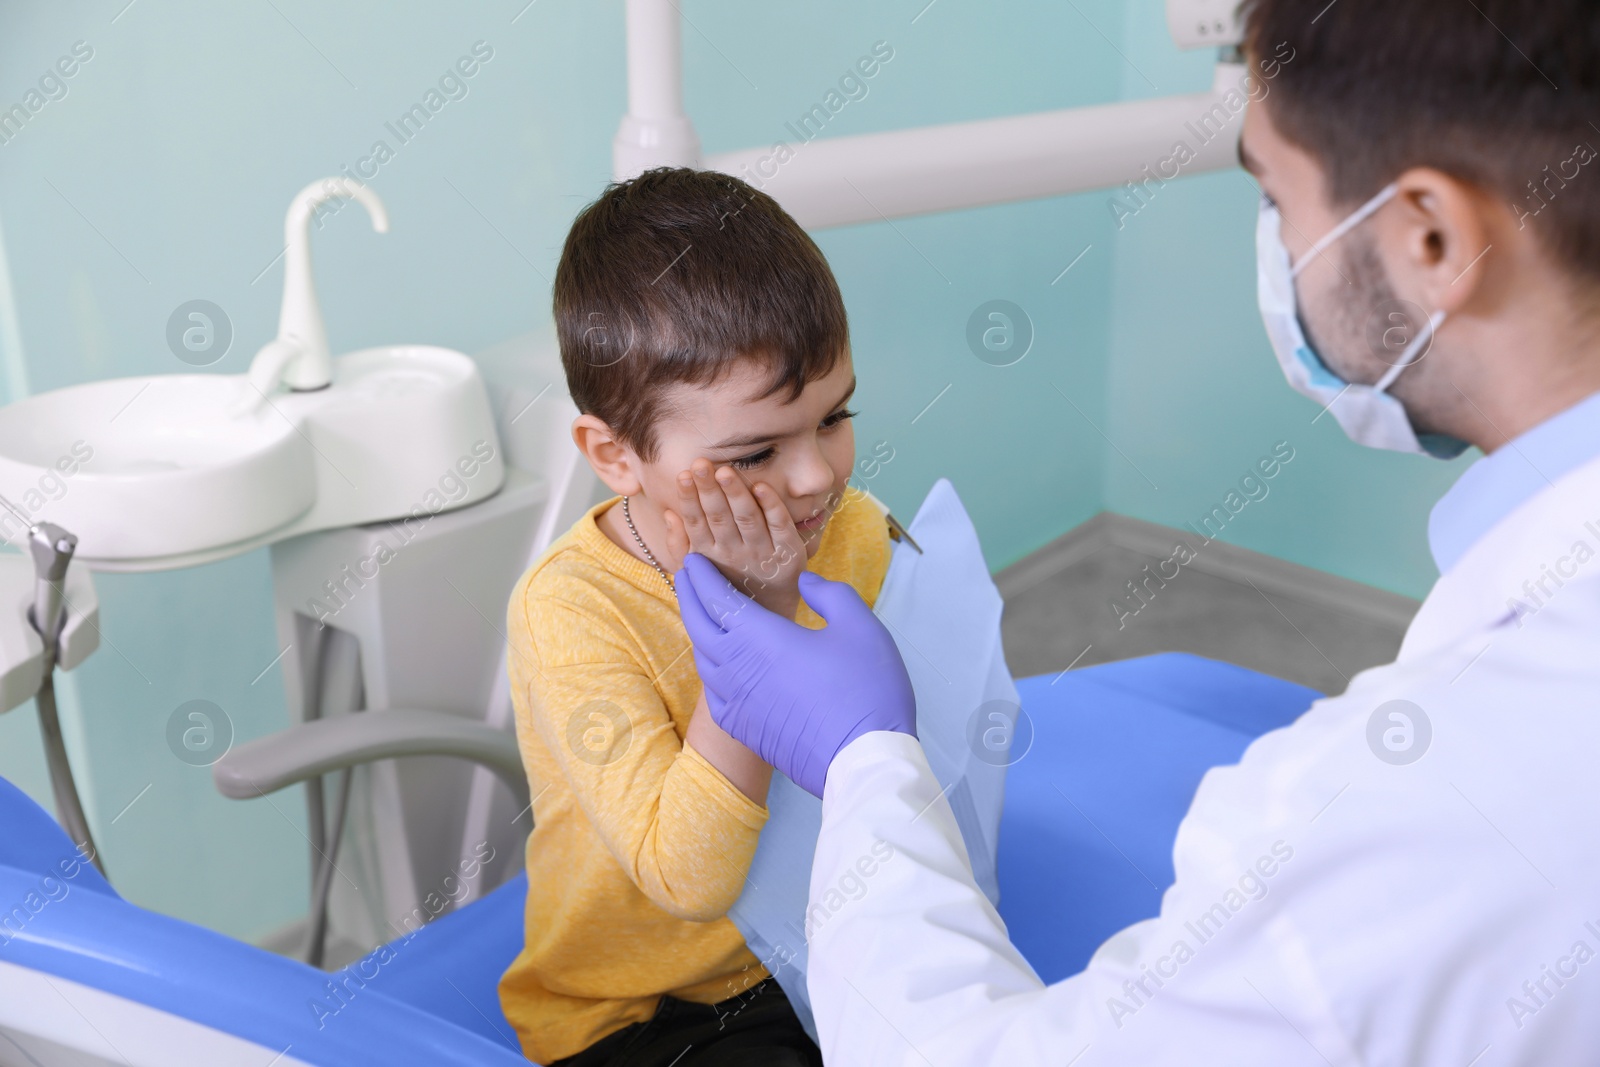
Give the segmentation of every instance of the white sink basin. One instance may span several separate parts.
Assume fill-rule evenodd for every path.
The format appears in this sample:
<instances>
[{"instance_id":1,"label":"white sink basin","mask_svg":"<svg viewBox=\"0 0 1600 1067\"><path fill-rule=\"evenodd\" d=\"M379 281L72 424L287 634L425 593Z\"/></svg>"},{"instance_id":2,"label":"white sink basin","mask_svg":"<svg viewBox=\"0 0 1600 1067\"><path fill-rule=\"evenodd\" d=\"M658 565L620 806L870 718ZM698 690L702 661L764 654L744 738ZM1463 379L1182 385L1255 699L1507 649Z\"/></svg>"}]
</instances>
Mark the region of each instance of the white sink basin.
<instances>
[{"instance_id":1,"label":"white sink basin","mask_svg":"<svg viewBox=\"0 0 1600 1067\"><path fill-rule=\"evenodd\" d=\"M505 474L486 390L474 363L459 352L427 346L390 346L336 357L332 386L315 392L277 392L245 414L235 414L249 387L244 375L177 375L109 380L61 389L0 408L0 493L35 520L53 521L79 536L78 559L101 570L151 570L206 562L312 530L437 513L481 500L499 490ZM23 524L0 511L0 532L17 544Z\"/></svg>"},{"instance_id":2,"label":"white sink basin","mask_svg":"<svg viewBox=\"0 0 1600 1067\"><path fill-rule=\"evenodd\" d=\"M291 424L266 405L243 419L226 415L242 384L238 377L185 374L142 379L114 379L56 390L0 409L0 493L35 519L48 519L79 535L83 556L126 558L172 555L249 539L290 522L308 509L315 499L313 452ZM5 532L14 534L22 524L11 522Z\"/></svg>"}]
</instances>

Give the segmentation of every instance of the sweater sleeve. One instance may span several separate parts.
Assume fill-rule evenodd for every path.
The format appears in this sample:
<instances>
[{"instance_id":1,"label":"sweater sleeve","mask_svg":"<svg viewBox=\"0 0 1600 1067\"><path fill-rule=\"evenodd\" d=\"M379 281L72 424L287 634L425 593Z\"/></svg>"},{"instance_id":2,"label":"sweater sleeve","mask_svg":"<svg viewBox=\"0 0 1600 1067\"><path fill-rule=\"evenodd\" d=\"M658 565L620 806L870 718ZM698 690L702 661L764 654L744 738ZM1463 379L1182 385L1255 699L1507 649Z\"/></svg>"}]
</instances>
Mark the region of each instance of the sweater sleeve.
<instances>
[{"instance_id":1,"label":"sweater sleeve","mask_svg":"<svg viewBox=\"0 0 1600 1067\"><path fill-rule=\"evenodd\" d=\"M740 894L768 810L745 796L697 752L683 744L645 662L624 628L612 622L605 608L523 588L512 602L509 667L518 715L519 736L536 792L540 787L534 767L553 763L600 839L638 889L662 910L689 921L709 921L723 917ZM548 760L529 759L532 745L542 749Z\"/></svg>"}]
</instances>

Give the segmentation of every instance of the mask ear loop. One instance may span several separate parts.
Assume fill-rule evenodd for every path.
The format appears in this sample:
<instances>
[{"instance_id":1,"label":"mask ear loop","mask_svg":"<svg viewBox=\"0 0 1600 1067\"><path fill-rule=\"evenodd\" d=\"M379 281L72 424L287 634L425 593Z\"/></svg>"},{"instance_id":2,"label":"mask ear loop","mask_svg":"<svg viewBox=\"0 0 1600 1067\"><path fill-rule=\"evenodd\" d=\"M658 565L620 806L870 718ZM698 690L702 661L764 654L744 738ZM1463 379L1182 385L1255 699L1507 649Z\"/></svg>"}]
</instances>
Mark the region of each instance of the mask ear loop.
<instances>
[{"instance_id":1,"label":"mask ear loop","mask_svg":"<svg viewBox=\"0 0 1600 1067\"><path fill-rule=\"evenodd\" d=\"M1390 183L1316 242L1311 247L1298 263L1292 265L1290 271L1291 278L1295 277L1329 246L1369 217L1397 194L1399 186L1395 183Z\"/></svg>"},{"instance_id":2,"label":"mask ear loop","mask_svg":"<svg viewBox=\"0 0 1600 1067\"><path fill-rule=\"evenodd\" d=\"M1429 317L1427 330L1415 337L1392 366L1372 387L1377 392L1384 392L1400 374L1404 370L1418 359L1425 348L1430 345L1439 327L1446 317L1446 312L1441 309L1434 312Z\"/></svg>"}]
</instances>

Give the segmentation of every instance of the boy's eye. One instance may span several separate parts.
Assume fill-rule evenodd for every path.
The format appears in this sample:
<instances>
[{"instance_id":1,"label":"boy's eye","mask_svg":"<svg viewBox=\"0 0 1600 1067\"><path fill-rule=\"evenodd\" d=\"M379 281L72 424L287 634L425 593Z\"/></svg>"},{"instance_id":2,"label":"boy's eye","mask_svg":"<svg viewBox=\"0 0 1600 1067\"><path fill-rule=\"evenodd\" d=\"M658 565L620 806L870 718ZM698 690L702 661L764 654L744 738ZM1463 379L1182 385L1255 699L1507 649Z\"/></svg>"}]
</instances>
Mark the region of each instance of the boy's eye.
<instances>
[{"instance_id":1,"label":"boy's eye","mask_svg":"<svg viewBox=\"0 0 1600 1067\"><path fill-rule=\"evenodd\" d=\"M744 470L752 469L760 466L769 460L775 453L775 449L769 447L751 455L737 458L729 461L730 465L737 469Z\"/></svg>"},{"instance_id":2,"label":"boy's eye","mask_svg":"<svg viewBox=\"0 0 1600 1067\"><path fill-rule=\"evenodd\" d=\"M756 453L727 461L731 466L741 470L753 469L767 463L776 453L776 449L770 446ZM846 409L842 409L826 417L821 424L821 429L828 429L856 416L858 412Z\"/></svg>"},{"instance_id":3,"label":"boy's eye","mask_svg":"<svg viewBox=\"0 0 1600 1067\"><path fill-rule=\"evenodd\" d=\"M847 409L841 409L824 419L822 423L822 428L828 428L838 424L848 419L855 417L859 412Z\"/></svg>"}]
</instances>

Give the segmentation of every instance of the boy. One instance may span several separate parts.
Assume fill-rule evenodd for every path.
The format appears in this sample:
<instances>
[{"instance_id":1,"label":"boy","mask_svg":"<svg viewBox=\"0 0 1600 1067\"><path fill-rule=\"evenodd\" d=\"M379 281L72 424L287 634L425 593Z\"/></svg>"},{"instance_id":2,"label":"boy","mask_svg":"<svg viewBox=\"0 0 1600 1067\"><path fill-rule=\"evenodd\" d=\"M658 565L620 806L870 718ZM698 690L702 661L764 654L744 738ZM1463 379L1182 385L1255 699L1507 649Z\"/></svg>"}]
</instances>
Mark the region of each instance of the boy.
<instances>
[{"instance_id":1,"label":"boy","mask_svg":"<svg viewBox=\"0 0 1600 1067\"><path fill-rule=\"evenodd\" d=\"M764 606L814 628L823 623L797 596L803 569L852 584L869 604L877 597L890 557L885 513L875 500L846 486L856 457L848 400L855 387L845 310L834 278L816 245L772 199L726 174L662 168L613 186L578 216L566 241L554 284L554 308L568 388L581 413L573 425L574 441L615 496L593 507L520 579L509 604L510 671L519 742L535 799L524 948L500 982L502 1004L528 1057L568 1065L821 1065L820 1057L776 983L725 914L741 892L762 824L771 768L719 729L706 708L671 579L690 550L702 553Z\"/></svg>"}]
</instances>

